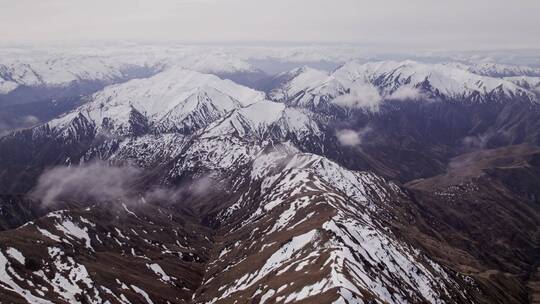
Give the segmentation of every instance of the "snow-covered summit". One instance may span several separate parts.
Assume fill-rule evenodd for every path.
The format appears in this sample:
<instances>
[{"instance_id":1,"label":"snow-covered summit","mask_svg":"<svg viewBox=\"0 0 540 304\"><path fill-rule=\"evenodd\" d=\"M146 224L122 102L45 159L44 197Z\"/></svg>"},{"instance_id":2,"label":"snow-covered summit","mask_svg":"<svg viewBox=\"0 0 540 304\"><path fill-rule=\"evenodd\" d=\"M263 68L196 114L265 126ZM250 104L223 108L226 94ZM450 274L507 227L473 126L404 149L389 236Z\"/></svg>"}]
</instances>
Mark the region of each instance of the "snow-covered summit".
<instances>
[{"instance_id":1,"label":"snow-covered summit","mask_svg":"<svg viewBox=\"0 0 540 304\"><path fill-rule=\"evenodd\" d=\"M274 100L285 101L295 105L308 106L312 105L317 107L320 103L333 99L337 96L345 93L347 89L343 84L330 73L324 71L306 67L302 67L283 74L278 78L282 79L281 84L270 92L270 98Z\"/></svg>"},{"instance_id":2,"label":"snow-covered summit","mask_svg":"<svg viewBox=\"0 0 540 304\"><path fill-rule=\"evenodd\" d=\"M503 64L488 62L490 63L480 63L471 65L467 68L470 72L481 75L495 77L501 77L524 76L540 76L540 68L525 66L515 65Z\"/></svg>"},{"instance_id":3,"label":"snow-covered summit","mask_svg":"<svg viewBox=\"0 0 540 304\"><path fill-rule=\"evenodd\" d=\"M294 70L289 74L293 77L277 86L270 95L273 100L286 100L294 104L317 105L322 101L333 102L340 96L344 95L337 104L357 104L371 106L385 99L406 99L437 98L450 100L483 101L491 99L520 98L535 100L535 94L507 80L498 78L478 75L468 71L466 66L442 64L427 64L408 60L406 61L386 61L362 63L357 61L348 62L331 73L309 69ZM366 102L352 102L356 99L366 99Z\"/></svg>"},{"instance_id":4,"label":"snow-covered summit","mask_svg":"<svg viewBox=\"0 0 540 304\"><path fill-rule=\"evenodd\" d=\"M509 97L527 95L531 93L507 81L496 78L478 75L462 69L441 64L426 64L408 60L399 62L392 61L372 62L363 64L356 62L349 62L334 72L335 77L344 81L354 81L358 79L363 79L377 86L380 90L383 96L388 96L400 88L407 86L425 90L431 93L436 93L448 98L467 98L475 96L486 96L495 92L500 92Z\"/></svg>"},{"instance_id":5,"label":"snow-covered summit","mask_svg":"<svg viewBox=\"0 0 540 304\"><path fill-rule=\"evenodd\" d=\"M110 84L139 77L141 73L147 76L165 70L183 68L203 73L220 74L226 74L258 71L245 60L228 54L216 52L198 52L188 49L172 49L156 50L136 49L130 52L115 51L117 52L92 55L84 53L68 53L60 52L40 53L6 53L0 60L0 94L7 94L21 86L28 87L63 87L80 82L101 82L105 84Z\"/></svg>"},{"instance_id":6,"label":"snow-covered summit","mask_svg":"<svg viewBox=\"0 0 540 304\"><path fill-rule=\"evenodd\" d=\"M35 87L64 87L76 82L85 81L96 81L109 83L126 78L138 66L125 62L109 58L94 56L57 56L59 57L41 58L31 58L24 61L20 60L4 61L0 63L0 94L6 94L14 90L20 86Z\"/></svg>"},{"instance_id":7,"label":"snow-covered summit","mask_svg":"<svg viewBox=\"0 0 540 304\"><path fill-rule=\"evenodd\" d=\"M504 79L513 83L519 86L528 90L538 93L536 94L540 94L540 77L526 76L515 76L513 77L505 77Z\"/></svg>"},{"instance_id":8,"label":"snow-covered summit","mask_svg":"<svg viewBox=\"0 0 540 304\"><path fill-rule=\"evenodd\" d=\"M49 123L54 128L66 128L77 117L81 115L95 124L97 130L106 129L110 132L121 134L129 133L134 113L142 117L146 124L156 127L161 130L179 129L177 130L190 129L189 123L196 127L210 123L231 110L252 104L265 98L264 93L256 91L227 80L223 80L213 75L196 72L179 68L167 70L149 78L132 80L122 84L110 86L92 96L91 101L70 113Z\"/></svg>"},{"instance_id":9,"label":"snow-covered summit","mask_svg":"<svg viewBox=\"0 0 540 304\"><path fill-rule=\"evenodd\" d=\"M290 135L301 138L321 135L317 124L309 117L309 112L300 109L287 107L284 103L280 103L268 101L261 101L251 105L235 110L223 120L219 121L208 127L208 130L203 134L203 138L207 138L234 135L238 136L242 138L249 137L255 137L261 139L266 139L271 135L283 139Z\"/></svg>"}]
</instances>

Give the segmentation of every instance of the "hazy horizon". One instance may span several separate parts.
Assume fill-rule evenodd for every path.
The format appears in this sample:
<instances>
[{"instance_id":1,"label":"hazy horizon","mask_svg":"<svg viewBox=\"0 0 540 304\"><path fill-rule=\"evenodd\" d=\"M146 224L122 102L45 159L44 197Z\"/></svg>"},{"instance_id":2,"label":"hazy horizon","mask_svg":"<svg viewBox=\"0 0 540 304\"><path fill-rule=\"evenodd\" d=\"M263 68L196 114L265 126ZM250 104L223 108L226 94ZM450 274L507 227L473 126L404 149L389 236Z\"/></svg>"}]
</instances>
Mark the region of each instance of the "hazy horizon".
<instances>
[{"instance_id":1,"label":"hazy horizon","mask_svg":"<svg viewBox=\"0 0 540 304\"><path fill-rule=\"evenodd\" d=\"M440 2L425 0L400 1L396 0L384 0L373 3L368 1L350 0L328 1L324 0L270 1L224 0L140 0L136 1L120 0L110 1L100 0L91 2L60 0L37 1L25 0L18 1L0 0L0 25L4 30L0 41L2 45L21 44L78 43L125 41L153 43L218 44L270 44L274 43L291 44L327 43L334 44L351 44L378 48L473 50L500 49L540 49L540 19L536 16L540 8L540 1L522 0L518 4L500 0L489 0Z\"/></svg>"}]
</instances>

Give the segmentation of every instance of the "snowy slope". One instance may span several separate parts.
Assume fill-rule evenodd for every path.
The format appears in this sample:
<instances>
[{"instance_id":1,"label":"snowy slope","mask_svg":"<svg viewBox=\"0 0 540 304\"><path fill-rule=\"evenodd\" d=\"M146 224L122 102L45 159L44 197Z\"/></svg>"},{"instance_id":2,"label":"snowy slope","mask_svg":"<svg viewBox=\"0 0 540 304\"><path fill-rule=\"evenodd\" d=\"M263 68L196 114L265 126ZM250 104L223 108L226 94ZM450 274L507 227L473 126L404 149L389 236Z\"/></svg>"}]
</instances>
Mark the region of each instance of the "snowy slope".
<instances>
[{"instance_id":1,"label":"snowy slope","mask_svg":"<svg viewBox=\"0 0 540 304\"><path fill-rule=\"evenodd\" d=\"M110 303L120 304L135 303L185 303L196 288L205 249L209 242L202 228L197 235L190 235L194 228L185 222L191 220L175 210L133 201L124 201L116 208L105 205L52 212L13 231L0 231L0 297L3 303L91 303L95 304ZM22 238L12 239L12 233L26 235Z\"/></svg>"},{"instance_id":2,"label":"snowy slope","mask_svg":"<svg viewBox=\"0 0 540 304\"><path fill-rule=\"evenodd\" d=\"M232 303L248 300L262 303L307 301L311 303L365 303L371 300L384 303L441 303L472 302L467 291L475 286L470 279L446 269L400 238L389 229L385 220L393 216L388 212L403 194L397 186L371 173L347 170L338 164L320 156L298 152L294 147L286 145L253 153L245 161L227 169L223 175L228 177L228 191L222 194L223 204L215 218L221 225L212 231L176 209L176 205L162 206L140 198L117 201L118 206L101 204L50 213L13 231L0 232L0 294L26 299L31 303L54 303L64 301L72 303L139 303L143 301L150 303ZM38 270L32 270L36 260L41 262ZM226 205L226 198L230 195L236 198ZM231 174L240 169L245 170L243 175ZM213 182L205 191L210 191L216 186ZM12 239L12 234L24 236ZM213 138L214 143L224 138ZM36 243L43 244L34 249Z\"/></svg>"},{"instance_id":3,"label":"snowy slope","mask_svg":"<svg viewBox=\"0 0 540 304\"><path fill-rule=\"evenodd\" d=\"M535 94L507 80L497 78L478 75L467 70L467 66L440 64L427 64L410 61L397 62L393 61L386 61L362 63L353 61L345 64L331 73L309 69L303 69L290 72L291 77L271 92L270 97L275 100L285 100L294 104L317 106L321 101L328 102L337 101L334 103L342 105L365 106L370 107L385 99L404 99L439 98L451 100L481 101L520 98L535 100ZM339 96L343 96L338 100L334 100Z\"/></svg>"},{"instance_id":4,"label":"snowy slope","mask_svg":"<svg viewBox=\"0 0 540 304\"><path fill-rule=\"evenodd\" d=\"M540 92L540 77L524 76L515 76L513 77L505 77L504 79L513 83L525 89L530 90L537 93L538 95Z\"/></svg>"},{"instance_id":5,"label":"snowy slope","mask_svg":"<svg viewBox=\"0 0 540 304\"><path fill-rule=\"evenodd\" d=\"M204 74L179 68L169 69L150 78L133 80L123 84L108 87L92 96L90 102L70 113L49 123L52 128L60 130L68 128L73 120L81 115L94 124L97 131L106 130L116 134L127 135L132 131L133 115L141 117L145 125L154 126L158 131L183 130L192 130L210 123L231 110L257 102L264 99L264 94L209 74Z\"/></svg>"},{"instance_id":6,"label":"snowy slope","mask_svg":"<svg viewBox=\"0 0 540 304\"><path fill-rule=\"evenodd\" d=\"M473 64L468 67L468 70L476 74L487 76L496 77L502 77L525 76L540 76L540 68L536 68L527 66L511 65L495 63L480 63L478 64Z\"/></svg>"},{"instance_id":7,"label":"snowy slope","mask_svg":"<svg viewBox=\"0 0 540 304\"><path fill-rule=\"evenodd\" d=\"M456 300L467 298L465 291L456 291L458 284L452 274L411 247L398 240L379 222L380 214L399 192L398 188L371 174L349 171L334 163L318 156L298 153L290 149L260 153L252 165L250 188L236 203L222 213L222 221L236 223L223 229L222 246L216 253L217 260L209 265L203 286L206 292L196 294L195 298L205 303L225 303L246 299L257 299L261 302L293 302L303 300L314 303L364 303L369 300L387 303L425 302L434 303L452 303Z\"/></svg>"},{"instance_id":8,"label":"snowy slope","mask_svg":"<svg viewBox=\"0 0 540 304\"><path fill-rule=\"evenodd\" d=\"M320 142L323 135L318 125L310 116L309 112L302 110L290 108L286 108L283 104L266 101L262 101L247 107L236 110L225 117L211 124L199 133L194 135L195 139L180 155L173 168L167 174L168 178L174 179L187 172L206 171L232 172L248 165L259 154L269 146L278 145L285 142L296 151L295 144L299 147L314 142Z\"/></svg>"},{"instance_id":9,"label":"snowy slope","mask_svg":"<svg viewBox=\"0 0 540 304\"><path fill-rule=\"evenodd\" d=\"M440 64L425 64L412 61L394 62L392 61L361 64L356 62L349 62L333 73L335 76L343 81L354 81L358 79L363 79L377 86L383 96L389 96L400 88L407 87L420 89L421 86L426 86L422 89L435 93L447 98L469 98L475 96L484 97L491 93L500 92L506 96L511 97L530 94L528 92L509 82L500 79L476 75L472 73L458 68L450 67Z\"/></svg>"},{"instance_id":10,"label":"snowy slope","mask_svg":"<svg viewBox=\"0 0 540 304\"><path fill-rule=\"evenodd\" d=\"M271 139L273 134L284 139L290 133L300 136L319 135L319 130L316 123L312 121L307 111L287 107L282 103L266 101L262 101L234 111L223 120L217 122L211 126L203 133L202 138L216 137L227 135L235 135L241 138L247 138L254 136L263 139Z\"/></svg>"},{"instance_id":11,"label":"snowy slope","mask_svg":"<svg viewBox=\"0 0 540 304\"><path fill-rule=\"evenodd\" d=\"M20 86L35 87L64 87L74 83L86 81L90 81L110 83L126 78L131 70L137 68L136 65L112 59L93 56L61 56L57 57L21 60L16 60L4 63L0 63L0 94L6 94L14 90Z\"/></svg>"},{"instance_id":12,"label":"snowy slope","mask_svg":"<svg viewBox=\"0 0 540 304\"><path fill-rule=\"evenodd\" d=\"M293 104L308 106L312 104L317 107L321 102L326 102L333 99L337 96L346 93L347 89L341 82L328 72L314 69L307 67L303 67L284 74L280 76L285 80L283 84L270 92L270 98L274 100L283 101L287 101Z\"/></svg>"},{"instance_id":13,"label":"snowy slope","mask_svg":"<svg viewBox=\"0 0 540 304\"><path fill-rule=\"evenodd\" d=\"M108 52L86 52L74 50L70 52L63 52L56 50L43 51L5 52L0 60L0 94L7 94L20 87L31 87L60 88L79 83L90 82L98 82L109 84L126 80L137 77L139 73L150 74L172 68L184 68L204 73L227 74L258 71L244 60L221 52L210 52L202 53L188 48L182 49L154 49L136 48L132 50L108 50Z\"/></svg>"}]
</instances>

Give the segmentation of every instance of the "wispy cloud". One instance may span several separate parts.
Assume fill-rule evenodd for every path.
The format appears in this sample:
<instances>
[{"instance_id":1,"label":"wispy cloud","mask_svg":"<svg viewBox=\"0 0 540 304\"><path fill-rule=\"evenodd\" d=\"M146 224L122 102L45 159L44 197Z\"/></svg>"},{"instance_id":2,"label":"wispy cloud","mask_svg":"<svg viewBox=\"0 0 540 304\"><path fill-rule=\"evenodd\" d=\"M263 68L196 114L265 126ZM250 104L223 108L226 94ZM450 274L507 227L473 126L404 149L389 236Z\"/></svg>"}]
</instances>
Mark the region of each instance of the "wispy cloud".
<instances>
[{"instance_id":1,"label":"wispy cloud","mask_svg":"<svg viewBox=\"0 0 540 304\"><path fill-rule=\"evenodd\" d=\"M30 196L35 199L39 200L46 206L51 205L60 200L88 200L107 201L114 200L132 195L132 186L142 172L138 169L130 166L119 167L111 166L101 162L95 162L89 164L67 167L62 166L53 168L43 173L38 180L37 186L31 191Z\"/></svg>"},{"instance_id":2,"label":"wispy cloud","mask_svg":"<svg viewBox=\"0 0 540 304\"><path fill-rule=\"evenodd\" d=\"M0 136L4 135L12 131L23 128L28 128L37 124L41 121L38 118L32 115L26 115L26 116L10 118L11 119L2 119L0 116Z\"/></svg>"},{"instance_id":3,"label":"wispy cloud","mask_svg":"<svg viewBox=\"0 0 540 304\"><path fill-rule=\"evenodd\" d=\"M135 201L142 197L147 201L160 201L175 202L185 195L199 195L207 193L215 184L214 179L211 174L205 175L179 187L164 187L160 185L155 185L148 190L142 189L136 185L141 181L144 172L140 169L130 165L120 166L112 166L105 162L93 162L77 166L60 166L47 170L39 177L37 185L30 193L30 197L41 202L45 206L52 206L61 201L98 202L113 202L119 200L124 202Z\"/></svg>"},{"instance_id":4,"label":"wispy cloud","mask_svg":"<svg viewBox=\"0 0 540 304\"><path fill-rule=\"evenodd\" d=\"M333 100L333 103L340 106L348 108L365 109L373 111L377 111L382 100L382 98L378 91L376 87L368 83L355 83L353 87L351 88L349 93L339 96Z\"/></svg>"},{"instance_id":5,"label":"wispy cloud","mask_svg":"<svg viewBox=\"0 0 540 304\"><path fill-rule=\"evenodd\" d=\"M400 87L386 98L386 99L393 100L416 100L421 99L426 97L419 89L409 86L404 86Z\"/></svg>"},{"instance_id":6,"label":"wispy cloud","mask_svg":"<svg viewBox=\"0 0 540 304\"><path fill-rule=\"evenodd\" d=\"M371 132L371 128L370 127L366 127L356 131L357 130L346 129L338 130L336 133L336 137L341 145L351 147L356 147L361 145L364 137L367 133Z\"/></svg>"}]
</instances>

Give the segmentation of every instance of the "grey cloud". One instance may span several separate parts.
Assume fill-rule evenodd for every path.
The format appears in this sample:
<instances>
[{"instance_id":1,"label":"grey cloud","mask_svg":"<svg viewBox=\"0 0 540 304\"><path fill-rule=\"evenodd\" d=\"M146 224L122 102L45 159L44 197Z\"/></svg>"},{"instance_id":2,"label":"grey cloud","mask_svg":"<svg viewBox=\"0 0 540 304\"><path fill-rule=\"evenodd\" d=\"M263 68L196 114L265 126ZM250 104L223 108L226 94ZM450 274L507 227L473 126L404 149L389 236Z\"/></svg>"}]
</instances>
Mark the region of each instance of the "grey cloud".
<instances>
[{"instance_id":1,"label":"grey cloud","mask_svg":"<svg viewBox=\"0 0 540 304\"><path fill-rule=\"evenodd\" d=\"M360 84L356 84L351 88L349 93L339 96L332 101L335 104L343 107L350 108L365 109L373 111L378 111L382 98L377 89L377 88L370 84L366 83L362 83Z\"/></svg>"},{"instance_id":2,"label":"grey cloud","mask_svg":"<svg viewBox=\"0 0 540 304\"><path fill-rule=\"evenodd\" d=\"M419 89L413 87L407 86L403 86L401 87L400 87L386 98L386 99L395 100L416 100L420 99L425 98L424 94L421 93Z\"/></svg>"},{"instance_id":3,"label":"grey cloud","mask_svg":"<svg viewBox=\"0 0 540 304\"><path fill-rule=\"evenodd\" d=\"M158 201L176 202L183 196L187 194L200 195L206 193L215 185L215 179L209 174L194 180L187 185L179 187L165 187L156 185L148 190L142 190L136 186L143 173L141 169L131 166L112 166L104 162L93 162L77 166L60 166L47 170L39 177L37 185L30 193L30 197L41 202L45 206L50 206L62 200L72 200L84 202L112 202L118 200L125 202L133 201L142 198L149 202Z\"/></svg>"},{"instance_id":4,"label":"grey cloud","mask_svg":"<svg viewBox=\"0 0 540 304\"><path fill-rule=\"evenodd\" d=\"M96 162L79 166L63 167L55 167L43 173L38 180L37 186L31 191L30 196L35 199L39 200L45 205L51 205L60 200L86 200L109 201L127 197L133 195L132 190L132 186L141 173L139 169L129 166L120 167L110 166L101 162Z\"/></svg>"},{"instance_id":5,"label":"grey cloud","mask_svg":"<svg viewBox=\"0 0 540 304\"><path fill-rule=\"evenodd\" d=\"M371 128L370 127L366 127L357 131L349 129L345 129L339 130L336 133L336 137L341 145L346 146L352 147L356 147L361 145L364 138L367 133L371 132Z\"/></svg>"},{"instance_id":6,"label":"grey cloud","mask_svg":"<svg viewBox=\"0 0 540 304\"><path fill-rule=\"evenodd\" d=\"M482 135L468 136L462 139L463 143L463 144L466 148L473 149L484 149L486 146L490 138L490 134L480 134Z\"/></svg>"},{"instance_id":7,"label":"grey cloud","mask_svg":"<svg viewBox=\"0 0 540 304\"><path fill-rule=\"evenodd\" d=\"M28 126L31 126L36 124L40 122L40 120L36 117L32 115L28 115L23 117L22 116L21 121L22 123Z\"/></svg>"},{"instance_id":8,"label":"grey cloud","mask_svg":"<svg viewBox=\"0 0 540 304\"><path fill-rule=\"evenodd\" d=\"M188 185L183 186L179 187L169 188L158 186L154 187L148 191L143 194L144 199L149 202L154 201L162 201L175 202L182 198L182 196L189 194L198 195L204 194L211 190L216 184L216 180L209 174L201 177L193 181Z\"/></svg>"},{"instance_id":9,"label":"grey cloud","mask_svg":"<svg viewBox=\"0 0 540 304\"><path fill-rule=\"evenodd\" d=\"M27 115L20 117L14 117L4 118L0 117L0 136L4 135L15 130L27 128L31 127L39 123L40 121L38 118L32 115Z\"/></svg>"}]
</instances>

